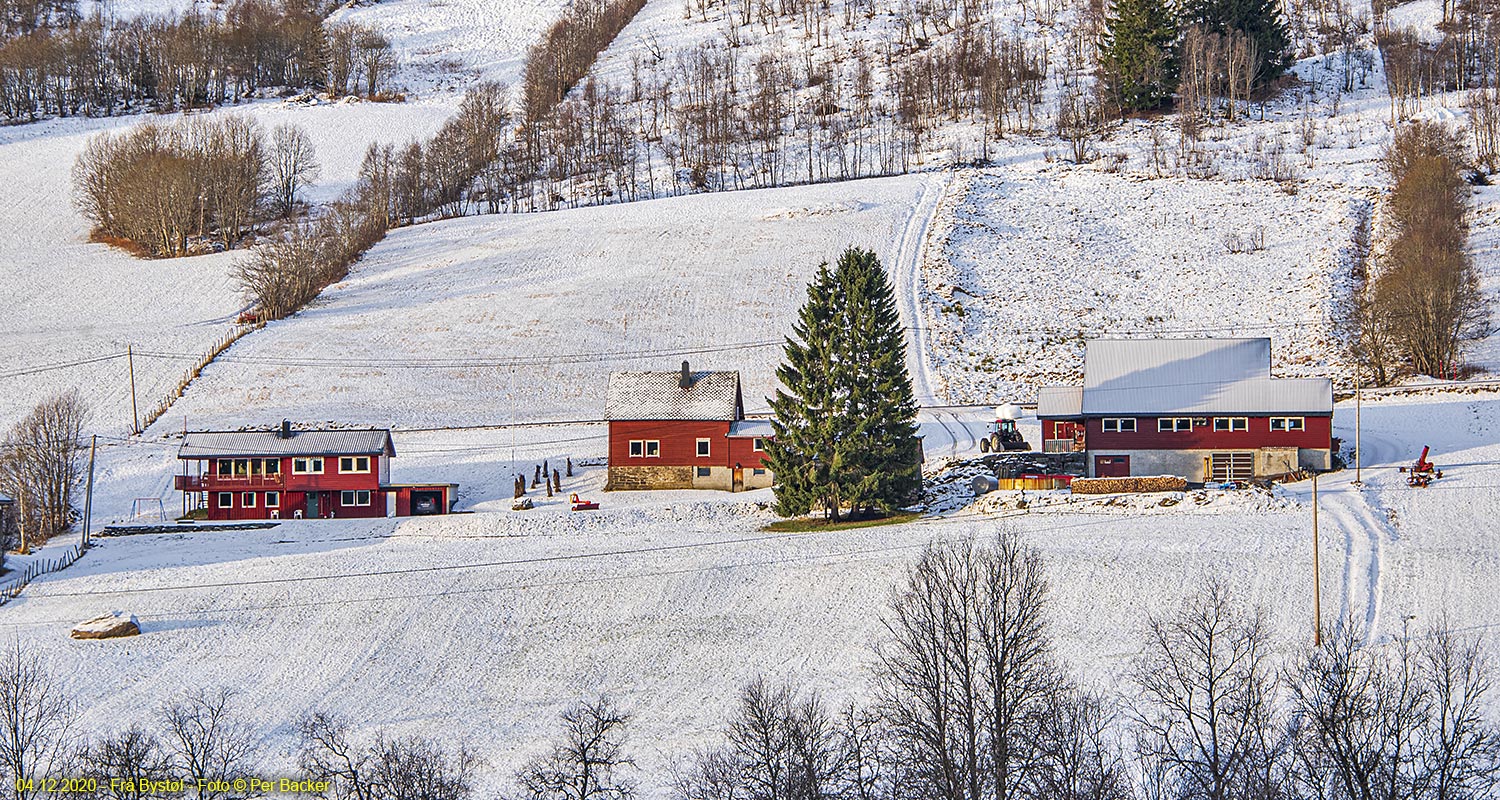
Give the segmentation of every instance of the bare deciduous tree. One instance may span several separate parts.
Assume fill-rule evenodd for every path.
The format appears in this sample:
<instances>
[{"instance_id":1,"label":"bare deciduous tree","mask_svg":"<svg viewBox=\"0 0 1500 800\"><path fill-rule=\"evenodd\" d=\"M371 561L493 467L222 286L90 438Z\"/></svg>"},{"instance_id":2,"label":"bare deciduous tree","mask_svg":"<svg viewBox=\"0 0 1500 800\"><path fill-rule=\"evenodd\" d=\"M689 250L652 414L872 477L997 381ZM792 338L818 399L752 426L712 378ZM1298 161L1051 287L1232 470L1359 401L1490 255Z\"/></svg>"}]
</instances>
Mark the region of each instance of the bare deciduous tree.
<instances>
[{"instance_id":1,"label":"bare deciduous tree","mask_svg":"<svg viewBox=\"0 0 1500 800\"><path fill-rule=\"evenodd\" d=\"M270 162L274 202L283 217L290 217L295 205L298 191L307 186L319 176L320 168L311 139L302 128L288 123L276 126L273 132Z\"/></svg>"},{"instance_id":2,"label":"bare deciduous tree","mask_svg":"<svg viewBox=\"0 0 1500 800\"><path fill-rule=\"evenodd\" d=\"M174 773L185 778L200 800L225 798L229 793L212 788L211 782L228 782L251 773L257 753L256 739L248 725L235 714L233 691L221 688L217 690L200 690L189 693L183 698L165 703L159 712Z\"/></svg>"},{"instance_id":3,"label":"bare deciduous tree","mask_svg":"<svg viewBox=\"0 0 1500 800\"><path fill-rule=\"evenodd\" d=\"M562 712L563 734L547 754L534 757L516 773L518 797L528 800L623 800L635 796L634 783L619 774L634 764L625 747L625 732L631 717L606 697L580 703Z\"/></svg>"},{"instance_id":4,"label":"bare deciduous tree","mask_svg":"<svg viewBox=\"0 0 1500 800\"><path fill-rule=\"evenodd\" d=\"M14 499L24 508L24 518L20 519L29 545L40 543L67 530L75 519L74 496L81 482L84 450L82 428L88 416L87 408L76 389L47 397L8 432L0 446L0 490Z\"/></svg>"},{"instance_id":5,"label":"bare deciduous tree","mask_svg":"<svg viewBox=\"0 0 1500 800\"><path fill-rule=\"evenodd\" d=\"M1051 656L1051 641L1046 621L1047 589L1039 554L1012 532L1004 532L991 545L979 546L972 542L931 545L912 569L894 599L886 625L892 640L878 652L882 708L895 736L908 749L903 758L919 793L932 797L972 800L1013 798L1035 776L1037 739L1052 695L1063 685Z\"/></svg>"},{"instance_id":6,"label":"bare deciduous tree","mask_svg":"<svg viewBox=\"0 0 1500 800\"><path fill-rule=\"evenodd\" d=\"M37 779L66 776L59 774L73 753L72 735L75 707L42 658L22 652L18 642L0 658L0 764L7 792L16 800L25 800L45 794L45 785Z\"/></svg>"},{"instance_id":7,"label":"bare deciduous tree","mask_svg":"<svg viewBox=\"0 0 1500 800\"><path fill-rule=\"evenodd\" d=\"M1172 615L1150 618L1144 650L1130 672L1141 696L1134 713L1145 760L1161 764L1167 787L1175 796L1219 800L1274 796L1265 792L1275 779L1274 764L1282 749L1276 710L1277 676L1271 665L1269 634L1262 613L1238 608L1224 583L1213 579Z\"/></svg>"},{"instance_id":8,"label":"bare deciduous tree","mask_svg":"<svg viewBox=\"0 0 1500 800\"><path fill-rule=\"evenodd\" d=\"M137 724L127 729L89 742L82 751L83 775L96 780L98 789L95 796L101 800L160 800L166 795L156 787L171 779L171 759L164 745L155 735Z\"/></svg>"},{"instance_id":9,"label":"bare deciduous tree","mask_svg":"<svg viewBox=\"0 0 1500 800\"><path fill-rule=\"evenodd\" d=\"M369 744L360 744L351 737L347 721L330 714L318 711L297 725L301 738L298 758L301 771L312 778L331 782L328 797L339 800L467 800L472 794L473 772L479 764L472 752L461 746L452 756L432 741L418 737L390 739L379 733Z\"/></svg>"}]
</instances>

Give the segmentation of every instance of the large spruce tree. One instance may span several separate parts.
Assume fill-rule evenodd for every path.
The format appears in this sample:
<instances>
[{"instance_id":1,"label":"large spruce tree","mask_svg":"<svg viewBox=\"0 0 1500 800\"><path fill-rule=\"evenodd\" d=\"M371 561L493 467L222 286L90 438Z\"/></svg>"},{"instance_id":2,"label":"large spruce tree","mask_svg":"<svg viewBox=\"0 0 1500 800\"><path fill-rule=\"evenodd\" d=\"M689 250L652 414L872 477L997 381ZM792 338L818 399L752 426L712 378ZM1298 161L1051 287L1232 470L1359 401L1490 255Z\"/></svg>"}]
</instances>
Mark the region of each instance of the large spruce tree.
<instances>
[{"instance_id":1,"label":"large spruce tree","mask_svg":"<svg viewBox=\"0 0 1500 800\"><path fill-rule=\"evenodd\" d=\"M1280 0L1184 0L1181 15L1181 25L1184 30L1194 25L1206 32L1227 36L1236 32L1247 36L1253 41L1259 64L1254 83L1256 87L1261 87L1281 76L1290 64L1290 40L1282 12Z\"/></svg>"},{"instance_id":2,"label":"large spruce tree","mask_svg":"<svg viewBox=\"0 0 1500 800\"><path fill-rule=\"evenodd\" d=\"M823 263L808 288L807 300L787 341L784 362L777 372L784 386L771 401L776 439L768 445L768 461L777 479L776 494L779 514L794 517L818 509L836 520L844 507L855 513L893 510L916 499L921 487L921 451L915 420L917 408L905 361L904 331L892 288L878 259L872 252L850 247L832 270Z\"/></svg>"},{"instance_id":3,"label":"large spruce tree","mask_svg":"<svg viewBox=\"0 0 1500 800\"><path fill-rule=\"evenodd\" d=\"M1102 75L1107 91L1122 113L1159 108L1169 102L1176 88L1178 77L1176 50L1179 35L1176 13L1169 0L1118 0L1106 22L1107 28L1099 43Z\"/></svg>"}]
</instances>

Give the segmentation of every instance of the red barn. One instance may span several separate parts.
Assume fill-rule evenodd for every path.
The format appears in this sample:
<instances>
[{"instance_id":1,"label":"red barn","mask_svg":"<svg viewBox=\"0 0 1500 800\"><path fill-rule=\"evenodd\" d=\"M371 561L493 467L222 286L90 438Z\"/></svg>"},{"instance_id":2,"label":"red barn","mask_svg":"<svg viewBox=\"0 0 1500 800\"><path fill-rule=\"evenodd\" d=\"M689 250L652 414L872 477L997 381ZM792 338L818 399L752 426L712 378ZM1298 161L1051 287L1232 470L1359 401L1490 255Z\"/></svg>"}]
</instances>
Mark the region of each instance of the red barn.
<instances>
[{"instance_id":1,"label":"red barn","mask_svg":"<svg viewBox=\"0 0 1500 800\"><path fill-rule=\"evenodd\" d=\"M1319 378L1282 379L1270 377L1271 345L1269 338L1241 339L1094 340L1087 343L1082 387L1046 387L1039 393L1037 414L1042 424L1043 449L1050 452L1086 451L1092 477L1176 474L1190 481L1235 480L1286 473L1300 468L1326 470L1332 465L1332 382Z\"/></svg>"},{"instance_id":2,"label":"red barn","mask_svg":"<svg viewBox=\"0 0 1500 800\"><path fill-rule=\"evenodd\" d=\"M186 434L178 455L184 471L176 477L176 488L184 492L184 510L203 509L210 521L310 518L362 518L387 516L387 494L397 497L397 514L445 513L452 507L454 486L448 484L394 485L389 482L390 460L395 454L389 430L294 430L285 421L279 430L194 432Z\"/></svg>"},{"instance_id":3,"label":"red barn","mask_svg":"<svg viewBox=\"0 0 1500 800\"><path fill-rule=\"evenodd\" d=\"M609 446L607 490L697 488L737 491L771 486L773 477L764 460L764 443L774 436L769 421L745 419L738 371L692 372L685 361L680 371L617 372L610 375L606 406Z\"/></svg>"}]
</instances>

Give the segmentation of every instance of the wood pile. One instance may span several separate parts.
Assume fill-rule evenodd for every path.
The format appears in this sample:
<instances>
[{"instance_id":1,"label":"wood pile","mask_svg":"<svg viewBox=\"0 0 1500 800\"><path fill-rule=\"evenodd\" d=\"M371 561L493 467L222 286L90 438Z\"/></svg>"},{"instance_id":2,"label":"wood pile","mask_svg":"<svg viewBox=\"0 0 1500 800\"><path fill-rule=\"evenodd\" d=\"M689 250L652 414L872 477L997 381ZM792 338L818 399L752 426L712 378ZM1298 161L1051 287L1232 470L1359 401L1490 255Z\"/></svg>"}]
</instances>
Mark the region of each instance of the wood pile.
<instances>
[{"instance_id":1,"label":"wood pile","mask_svg":"<svg viewBox=\"0 0 1500 800\"><path fill-rule=\"evenodd\" d=\"M1182 478L1173 476L1154 476L1150 477L1105 478L1079 478L1072 481L1071 487L1074 494L1105 494L1185 491L1188 483Z\"/></svg>"}]
</instances>

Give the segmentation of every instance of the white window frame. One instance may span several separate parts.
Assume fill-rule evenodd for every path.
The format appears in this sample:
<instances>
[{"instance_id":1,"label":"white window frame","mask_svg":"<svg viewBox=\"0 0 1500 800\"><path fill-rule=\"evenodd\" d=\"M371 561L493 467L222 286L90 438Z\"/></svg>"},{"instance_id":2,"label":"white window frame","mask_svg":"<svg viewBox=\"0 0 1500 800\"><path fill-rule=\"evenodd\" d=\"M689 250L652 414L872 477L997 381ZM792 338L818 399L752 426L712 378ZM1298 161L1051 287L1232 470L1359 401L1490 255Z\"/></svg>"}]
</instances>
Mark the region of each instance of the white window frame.
<instances>
[{"instance_id":1,"label":"white window frame","mask_svg":"<svg viewBox=\"0 0 1500 800\"><path fill-rule=\"evenodd\" d=\"M1103 432L1112 433L1137 432L1137 423L1136 418L1105 418L1101 420L1101 424Z\"/></svg>"},{"instance_id":2,"label":"white window frame","mask_svg":"<svg viewBox=\"0 0 1500 800\"><path fill-rule=\"evenodd\" d=\"M241 492L241 507L246 508L253 508L257 507L256 492Z\"/></svg>"},{"instance_id":3,"label":"white window frame","mask_svg":"<svg viewBox=\"0 0 1500 800\"><path fill-rule=\"evenodd\" d=\"M233 459L216 459L215 473L217 477L226 478L233 478Z\"/></svg>"},{"instance_id":4,"label":"white window frame","mask_svg":"<svg viewBox=\"0 0 1500 800\"><path fill-rule=\"evenodd\" d=\"M371 461L369 456L344 456L339 458L339 472L342 474L368 474L371 470ZM345 468L346 461L349 465L349 468Z\"/></svg>"},{"instance_id":5,"label":"white window frame","mask_svg":"<svg viewBox=\"0 0 1500 800\"><path fill-rule=\"evenodd\" d=\"M1192 417L1163 417L1158 419L1158 432L1191 432L1193 427L1192 421ZM1178 427L1178 423L1186 423L1186 427Z\"/></svg>"},{"instance_id":6,"label":"white window frame","mask_svg":"<svg viewBox=\"0 0 1500 800\"><path fill-rule=\"evenodd\" d=\"M634 458L644 457L644 440L630 440L629 445L629 457Z\"/></svg>"},{"instance_id":7,"label":"white window frame","mask_svg":"<svg viewBox=\"0 0 1500 800\"><path fill-rule=\"evenodd\" d=\"M1248 417L1215 417L1213 420L1213 428L1214 432L1248 432ZM1225 427L1220 427L1221 422L1225 424Z\"/></svg>"},{"instance_id":8,"label":"white window frame","mask_svg":"<svg viewBox=\"0 0 1500 800\"><path fill-rule=\"evenodd\" d=\"M324 473L324 459L321 457L299 457L292 460L292 473L295 475L311 475ZM299 463L303 466L299 469Z\"/></svg>"},{"instance_id":9,"label":"white window frame","mask_svg":"<svg viewBox=\"0 0 1500 800\"><path fill-rule=\"evenodd\" d=\"M1302 432L1306 430L1305 417L1298 416L1296 417L1271 417L1269 423L1271 432Z\"/></svg>"},{"instance_id":10,"label":"white window frame","mask_svg":"<svg viewBox=\"0 0 1500 800\"><path fill-rule=\"evenodd\" d=\"M269 491L265 493L265 500L264 505L268 508L280 508L280 491Z\"/></svg>"},{"instance_id":11,"label":"white window frame","mask_svg":"<svg viewBox=\"0 0 1500 800\"><path fill-rule=\"evenodd\" d=\"M660 458L660 440L643 440L644 448L644 457L651 458Z\"/></svg>"},{"instance_id":12,"label":"white window frame","mask_svg":"<svg viewBox=\"0 0 1500 800\"><path fill-rule=\"evenodd\" d=\"M712 477L712 468L707 466L699 466L695 468L695 477L702 478Z\"/></svg>"},{"instance_id":13,"label":"white window frame","mask_svg":"<svg viewBox=\"0 0 1500 800\"><path fill-rule=\"evenodd\" d=\"M272 458L263 460L263 473L267 476L276 475L280 475L280 459Z\"/></svg>"},{"instance_id":14,"label":"white window frame","mask_svg":"<svg viewBox=\"0 0 1500 800\"><path fill-rule=\"evenodd\" d=\"M217 492L218 508L223 509L229 509L233 508L233 492ZM228 503L224 502L226 498L228 499Z\"/></svg>"},{"instance_id":15,"label":"white window frame","mask_svg":"<svg viewBox=\"0 0 1500 800\"><path fill-rule=\"evenodd\" d=\"M711 439L703 438L696 439L696 456L700 458L711 457Z\"/></svg>"},{"instance_id":16,"label":"white window frame","mask_svg":"<svg viewBox=\"0 0 1500 800\"><path fill-rule=\"evenodd\" d=\"M765 452L765 446L766 438L760 437L756 437L752 439L752 452Z\"/></svg>"},{"instance_id":17,"label":"white window frame","mask_svg":"<svg viewBox=\"0 0 1500 800\"><path fill-rule=\"evenodd\" d=\"M371 490L342 490L340 493L340 505L343 507L367 507L372 505L372 494Z\"/></svg>"}]
</instances>

